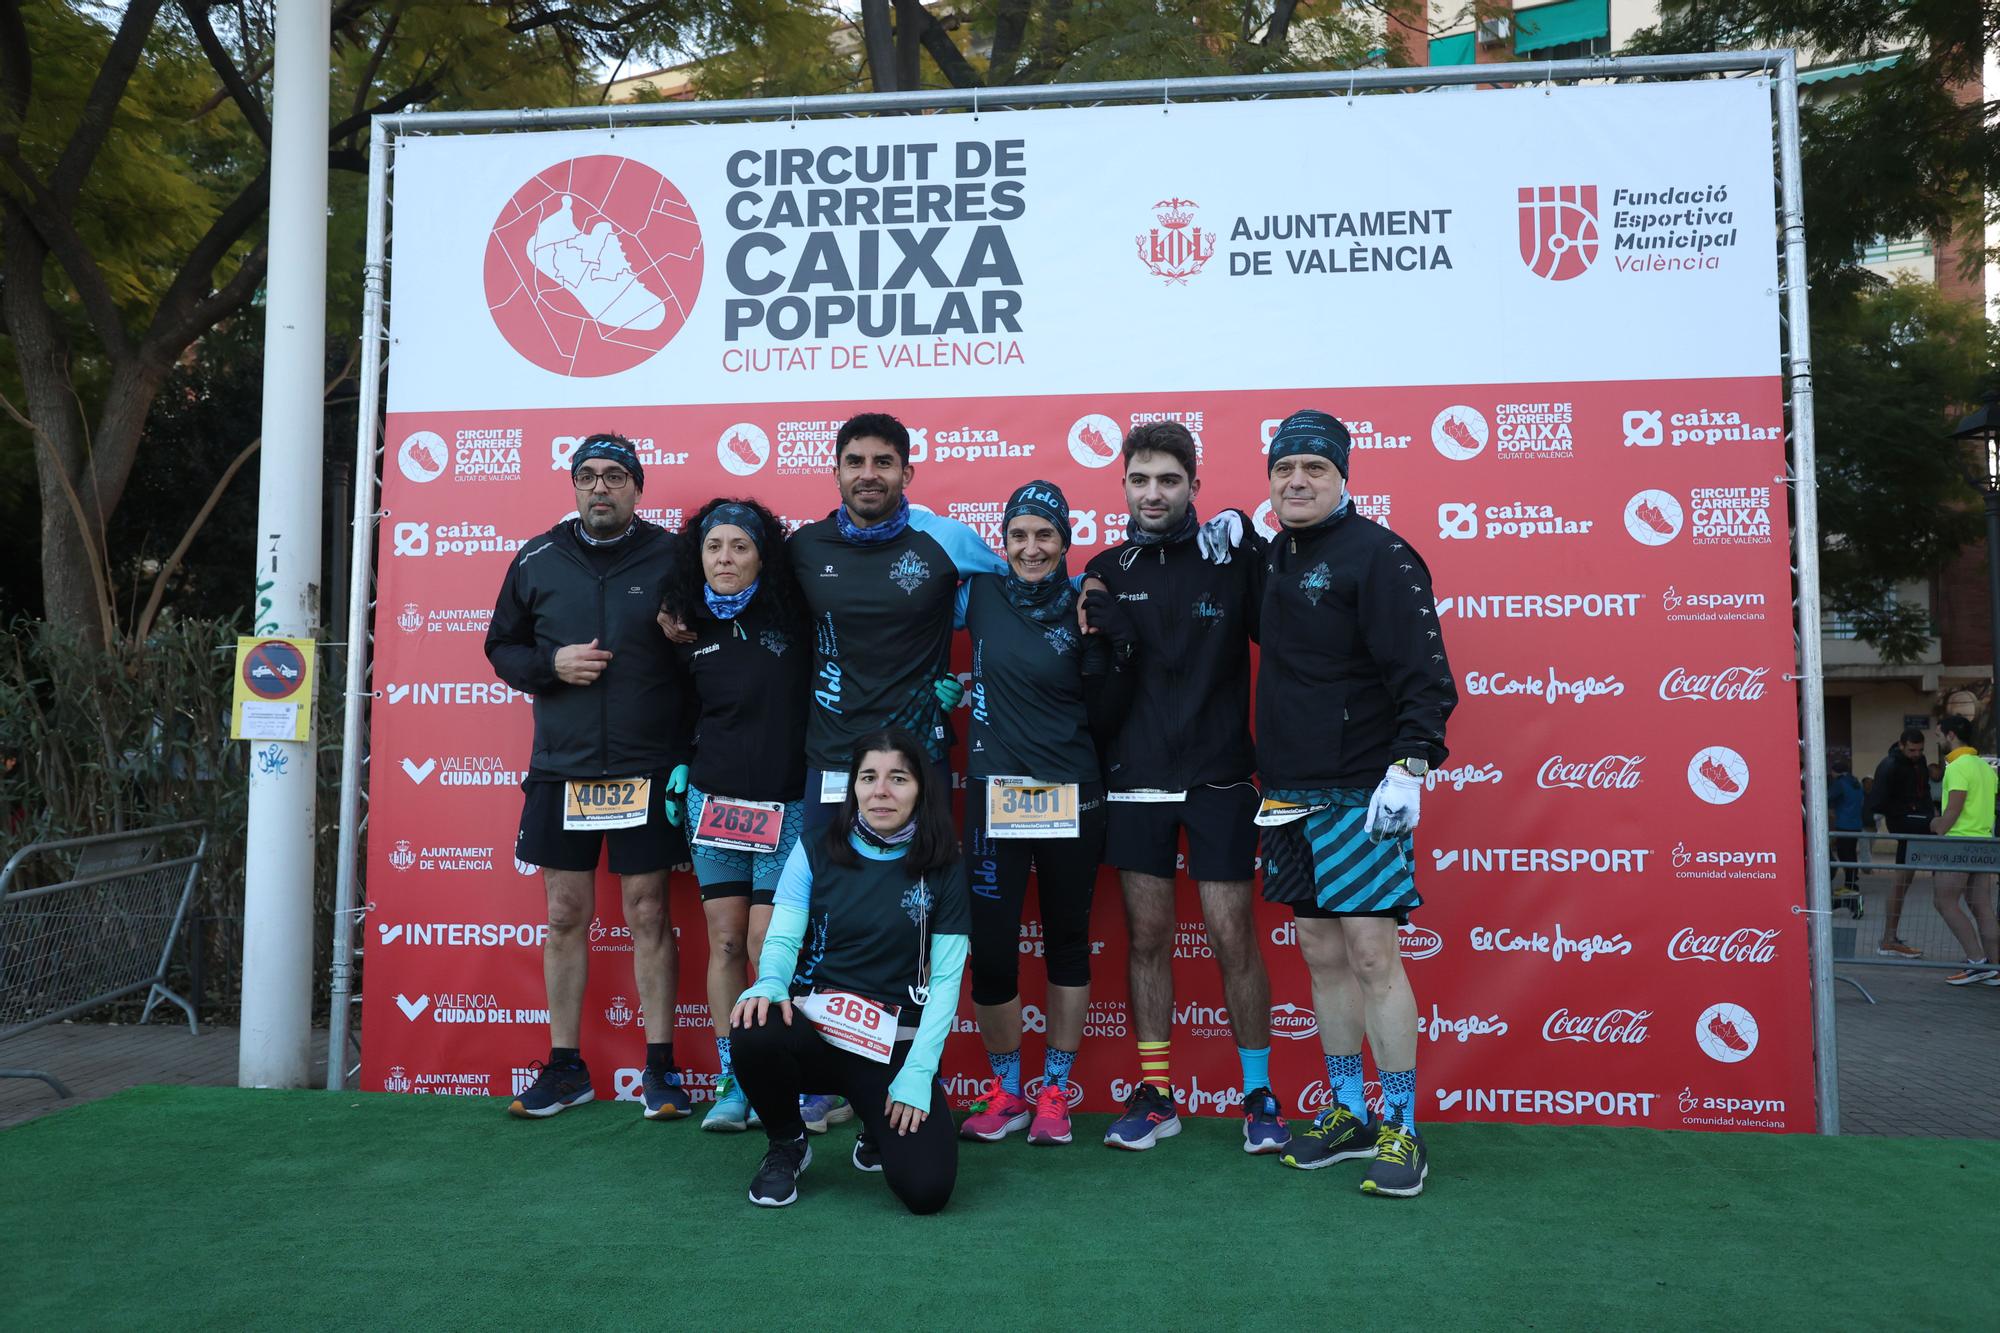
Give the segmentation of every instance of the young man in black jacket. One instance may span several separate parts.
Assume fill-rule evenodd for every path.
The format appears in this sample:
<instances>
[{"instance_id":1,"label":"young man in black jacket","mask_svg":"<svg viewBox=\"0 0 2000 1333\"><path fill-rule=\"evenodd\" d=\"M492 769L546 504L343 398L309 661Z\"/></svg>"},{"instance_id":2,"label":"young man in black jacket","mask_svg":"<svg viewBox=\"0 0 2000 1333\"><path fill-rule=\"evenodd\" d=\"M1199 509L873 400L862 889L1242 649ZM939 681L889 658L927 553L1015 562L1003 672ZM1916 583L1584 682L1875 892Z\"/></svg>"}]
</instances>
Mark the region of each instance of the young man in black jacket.
<instances>
[{"instance_id":1,"label":"young man in black jacket","mask_svg":"<svg viewBox=\"0 0 2000 1333\"><path fill-rule=\"evenodd\" d=\"M1924 756L1924 732L1907 727L1875 769L1873 788L1863 814L1864 824L1877 814L1884 816L1888 833L1928 834L1930 821L1937 809L1931 795L1929 769ZM1905 868L1908 841L1897 840L1895 857L1898 868L1893 880L1878 954L1889 957L1922 958L1922 950L1899 939L1901 912L1914 873Z\"/></svg>"},{"instance_id":2,"label":"young man in black jacket","mask_svg":"<svg viewBox=\"0 0 2000 1333\"><path fill-rule=\"evenodd\" d=\"M1411 840L1429 767L1446 758L1445 726L1458 698L1438 626L1430 577L1423 560L1401 537L1356 512L1346 489L1350 437L1342 422L1320 411L1303 411L1286 418L1269 447L1271 502L1281 529L1268 547L1260 604L1261 660L1257 689L1258 768L1264 785L1265 896L1293 908L1301 953L1308 964L1334 1104L1293 1137L1281 1160L1306 1170L1353 1158L1375 1158L1361 1186L1364 1193L1407 1198L1421 1192L1427 1168L1425 1147L1415 1128L1417 1008L1398 950L1397 928L1422 901L1414 882ZM1385 1115L1372 1120L1365 1100L1361 1051L1365 1034L1381 1077Z\"/></svg>"},{"instance_id":3,"label":"young man in black jacket","mask_svg":"<svg viewBox=\"0 0 2000 1333\"><path fill-rule=\"evenodd\" d=\"M1131 710L1105 755L1108 812L1105 860L1120 870L1128 926L1130 994L1141 1076L1104 1142L1139 1151L1179 1132L1170 1070L1178 849L1185 831L1188 873L1198 883L1208 942L1219 966L1242 1071L1247 1152L1276 1153L1289 1137L1268 1073L1270 993L1251 898L1257 852L1255 756L1248 725L1250 686L1249 643L1257 632L1255 588L1263 545L1240 511L1226 510L1204 526L1196 516L1195 444L1189 432L1177 422L1160 421L1136 427L1124 441L1124 491L1132 520L1126 541L1093 557L1087 572L1107 586L1085 592L1093 629L1136 646Z\"/></svg>"},{"instance_id":4,"label":"young man in black jacket","mask_svg":"<svg viewBox=\"0 0 2000 1333\"><path fill-rule=\"evenodd\" d=\"M692 1109L672 1060L676 960L667 906L667 872L688 859L677 798L687 788L687 677L656 619L670 576L673 542L663 529L635 516L644 470L630 442L616 435L591 435L570 460L578 513L521 547L506 574L488 631L485 652L500 680L533 697L534 741L515 856L543 869L549 918L543 960L553 1049L534 1084L509 1106L515 1117L543 1118L592 1099L592 1084L578 1045L600 848L608 841L610 869L620 877L648 1046L640 1097L647 1119L679 1119Z\"/></svg>"}]
</instances>

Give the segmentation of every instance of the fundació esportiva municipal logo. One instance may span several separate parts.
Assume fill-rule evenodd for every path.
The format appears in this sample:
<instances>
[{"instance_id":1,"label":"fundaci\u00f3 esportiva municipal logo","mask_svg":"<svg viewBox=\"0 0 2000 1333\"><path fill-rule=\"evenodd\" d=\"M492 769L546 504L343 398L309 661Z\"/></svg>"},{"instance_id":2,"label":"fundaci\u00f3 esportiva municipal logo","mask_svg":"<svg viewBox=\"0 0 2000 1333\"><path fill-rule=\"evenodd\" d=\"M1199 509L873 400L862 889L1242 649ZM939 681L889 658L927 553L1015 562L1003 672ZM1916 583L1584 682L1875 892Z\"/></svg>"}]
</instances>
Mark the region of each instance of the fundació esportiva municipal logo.
<instances>
[{"instance_id":1,"label":"fundaci\u00f3 esportiva municipal logo","mask_svg":"<svg viewBox=\"0 0 2000 1333\"><path fill-rule=\"evenodd\" d=\"M1526 266L1538 276L1554 281L1565 281L1582 275L1593 264L1599 249L1598 214L1598 186L1592 185L1519 187L1518 193L1520 254Z\"/></svg>"},{"instance_id":2,"label":"fundaci\u00f3 esportiva municipal logo","mask_svg":"<svg viewBox=\"0 0 2000 1333\"><path fill-rule=\"evenodd\" d=\"M1176 197L1156 202L1153 207L1158 225L1135 238L1138 256L1150 272L1168 284L1183 284L1199 273L1214 254L1216 235L1195 225L1196 202Z\"/></svg>"},{"instance_id":3,"label":"fundaci\u00f3 esportiva municipal logo","mask_svg":"<svg viewBox=\"0 0 2000 1333\"><path fill-rule=\"evenodd\" d=\"M488 239L484 261L484 292L495 325L510 345L534 365L567 377L611 376L641 364L663 349L684 327L700 290L704 260L700 226L689 203L673 182L651 168L626 158L597 154L557 163L530 179L503 207Z\"/></svg>"}]
</instances>

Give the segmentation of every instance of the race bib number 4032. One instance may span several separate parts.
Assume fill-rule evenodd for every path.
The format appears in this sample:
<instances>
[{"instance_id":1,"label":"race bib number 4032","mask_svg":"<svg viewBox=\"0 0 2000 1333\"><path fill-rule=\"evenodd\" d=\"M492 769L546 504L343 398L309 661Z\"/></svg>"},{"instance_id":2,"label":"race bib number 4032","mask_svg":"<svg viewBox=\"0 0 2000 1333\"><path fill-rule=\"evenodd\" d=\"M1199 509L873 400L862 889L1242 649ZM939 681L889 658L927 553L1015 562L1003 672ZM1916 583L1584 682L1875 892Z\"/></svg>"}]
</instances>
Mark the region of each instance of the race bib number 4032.
<instances>
[{"instance_id":1,"label":"race bib number 4032","mask_svg":"<svg viewBox=\"0 0 2000 1333\"><path fill-rule=\"evenodd\" d=\"M584 831L636 827L646 824L649 811L651 785L649 777L594 780L571 780L566 783L563 829L573 831Z\"/></svg>"}]
</instances>

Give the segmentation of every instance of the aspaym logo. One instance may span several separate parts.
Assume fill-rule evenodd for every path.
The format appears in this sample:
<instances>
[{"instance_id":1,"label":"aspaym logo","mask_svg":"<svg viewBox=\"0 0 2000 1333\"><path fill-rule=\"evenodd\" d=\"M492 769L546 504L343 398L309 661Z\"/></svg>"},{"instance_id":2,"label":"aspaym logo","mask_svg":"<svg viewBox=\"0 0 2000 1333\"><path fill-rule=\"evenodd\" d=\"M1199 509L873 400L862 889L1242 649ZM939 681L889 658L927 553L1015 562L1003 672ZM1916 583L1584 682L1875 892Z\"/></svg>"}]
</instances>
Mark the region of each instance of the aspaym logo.
<instances>
[{"instance_id":1,"label":"aspaym logo","mask_svg":"<svg viewBox=\"0 0 2000 1333\"><path fill-rule=\"evenodd\" d=\"M1624 520L1627 531L1637 541L1646 546L1660 546L1672 541L1681 532L1684 522L1684 512L1680 501L1670 493L1656 489L1646 489L1633 496L1624 509Z\"/></svg>"},{"instance_id":2,"label":"aspaym logo","mask_svg":"<svg viewBox=\"0 0 2000 1333\"><path fill-rule=\"evenodd\" d=\"M1554 281L1565 281L1581 276L1593 264L1600 247L1598 227L1598 187L1594 185L1521 186L1517 191L1520 251L1523 262L1537 276Z\"/></svg>"},{"instance_id":3,"label":"aspaym logo","mask_svg":"<svg viewBox=\"0 0 2000 1333\"><path fill-rule=\"evenodd\" d=\"M1712 1005L1704 1011L1697 1020L1695 1034L1697 1043L1705 1054L1721 1063L1732 1064L1747 1059L1757 1048L1760 1030L1755 1019L1743 1006L1725 1002Z\"/></svg>"},{"instance_id":4,"label":"aspaym logo","mask_svg":"<svg viewBox=\"0 0 2000 1333\"><path fill-rule=\"evenodd\" d=\"M594 154L552 165L524 184L502 209L489 235L484 258L484 292L495 326L513 349L538 367L564 376L593 377L617 374L642 364L663 349L684 327L700 291L704 258L700 224L679 187L653 169L628 158Z\"/></svg>"},{"instance_id":5,"label":"aspaym logo","mask_svg":"<svg viewBox=\"0 0 2000 1333\"><path fill-rule=\"evenodd\" d=\"M1120 457L1123 436L1117 424L1109 416L1093 413L1079 418L1068 431L1067 441L1070 453L1078 464L1092 469L1105 467Z\"/></svg>"},{"instance_id":6,"label":"aspaym logo","mask_svg":"<svg viewBox=\"0 0 2000 1333\"><path fill-rule=\"evenodd\" d=\"M771 445L767 433L755 423L739 422L727 428L717 440L717 459L725 470L735 476L750 476L760 471L771 458Z\"/></svg>"},{"instance_id":7,"label":"aspaym logo","mask_svg":"<svg viewBox=\"0 0 2000 1333\"><path fill-rule=\"evenodd\" d=\"M1485 449L1489 439L1489 425L1484 415L1468 405L1453 405L1438 413L1431 426L1431 439L1435 449L1443 456L1454 461L1465 461L1477 456Z\"/></svg>"},{"instance_id":8,"label":"aspaym logo","mask_svg":"<svg viewBox=\"0 0 2000 1333\"><path fill-rule=\"evenodd\" d=\"M1688 766L1687 775L1690 788L1697 797L1710 805L1726 805L1735 802L1747 791L1750 779L1747 763L1739 753L1729 747L1717 745L1703 748L1692 757Z\"/></svg>"},{"instance_id":9,"label":"aspaym logo","mask_svg":"<svg viewBox=\"0 0 2000 1333\"><path fill-rule=\"evenodd\" d=\"M399 468L407 479L420 484L434 481L446 471L450 464L450 451L444 439L434 431L422 430L413 433L404 440L398 451L397 458Z\"/></svg>"}]
</instances>

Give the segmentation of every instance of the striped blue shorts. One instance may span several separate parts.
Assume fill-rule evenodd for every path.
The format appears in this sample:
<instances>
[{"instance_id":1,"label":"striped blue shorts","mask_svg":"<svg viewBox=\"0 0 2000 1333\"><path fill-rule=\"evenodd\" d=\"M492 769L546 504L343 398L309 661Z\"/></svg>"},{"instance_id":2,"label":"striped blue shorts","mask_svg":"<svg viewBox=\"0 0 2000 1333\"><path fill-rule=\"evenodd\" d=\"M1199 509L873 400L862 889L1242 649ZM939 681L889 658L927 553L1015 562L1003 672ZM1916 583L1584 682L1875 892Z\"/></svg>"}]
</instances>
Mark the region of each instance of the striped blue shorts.
<instances>
[{"instance_id":1,"label":"striped blue shorts","mask_svg":"<svg viewBox=\"0 0 2000 1333\"><path fill-rule=\"evenodd\" d=\"M774 893L781 870L800 836L804 817L804 804L804 800L785 803L780 842L772 853L761 853L690 845L694 869L699 883L704 889L724 883L750 883L753 895ZM690 784L686 795L688 835L698 826L708 794Z\"/></svg>"},{"instance_id":2,"label":"striped blue shorts","mask_svg":"<svg viewBox=\"0 0 2000 1333\"><path fill-rule=\"evenodd\" d=\"M1423 902L1414 882L1412 840L1407 836L1376 843L1363 831L1370 789L1328 789L1312 791L1268 789L1265 797L1313 804L1329 801L1328 808L1262 832L1265 899L1307 916L1392 915L1402 918Z\"/></svg>"}]
</instances>

